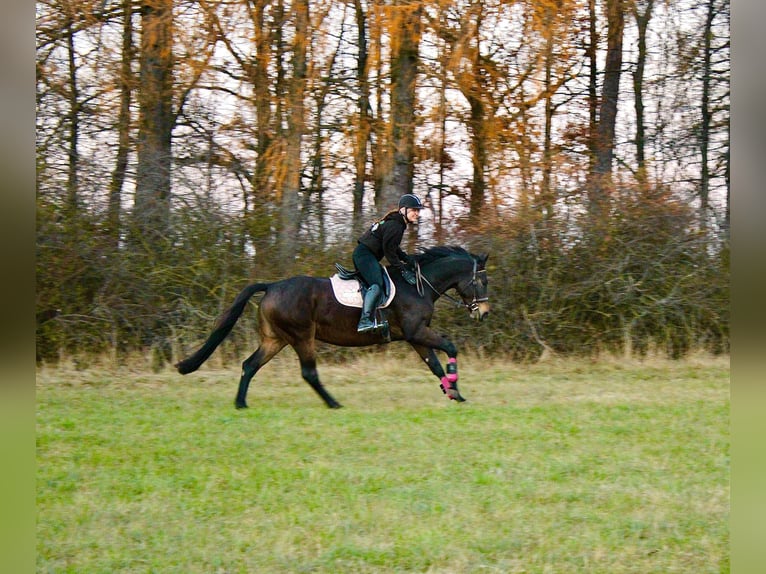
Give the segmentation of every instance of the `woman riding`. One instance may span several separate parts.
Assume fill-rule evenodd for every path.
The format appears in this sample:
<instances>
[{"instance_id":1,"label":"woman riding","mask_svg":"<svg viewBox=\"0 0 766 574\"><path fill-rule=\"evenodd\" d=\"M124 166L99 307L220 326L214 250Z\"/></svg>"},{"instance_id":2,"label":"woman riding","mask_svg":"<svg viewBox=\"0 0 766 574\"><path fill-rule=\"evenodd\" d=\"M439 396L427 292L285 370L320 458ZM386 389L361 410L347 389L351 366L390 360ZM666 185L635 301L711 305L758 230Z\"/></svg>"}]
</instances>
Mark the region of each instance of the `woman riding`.
<instances>
[{"instance_id":1,"label":"woman riding","mask_svg":"<svg viewBox=\"0 0 766 574\"><path fill-rule=\"evenodd\" d=\"M409 223L415 224L419 221L420 211L424 206L415 194L405 194L399 200L397 210L393 210L377 221L358 239L358 244L353 253L354 265L369 287L364 297L362 313L357 329L359 333L373 330L377 327L372 317L384 292L384 283L383 272L380 262L384 255L393 268L398 269L404 278L411 284L415 284L415 274L408 266L411 258L400 247L403 234Z\"/></svg>"}]
</instances>

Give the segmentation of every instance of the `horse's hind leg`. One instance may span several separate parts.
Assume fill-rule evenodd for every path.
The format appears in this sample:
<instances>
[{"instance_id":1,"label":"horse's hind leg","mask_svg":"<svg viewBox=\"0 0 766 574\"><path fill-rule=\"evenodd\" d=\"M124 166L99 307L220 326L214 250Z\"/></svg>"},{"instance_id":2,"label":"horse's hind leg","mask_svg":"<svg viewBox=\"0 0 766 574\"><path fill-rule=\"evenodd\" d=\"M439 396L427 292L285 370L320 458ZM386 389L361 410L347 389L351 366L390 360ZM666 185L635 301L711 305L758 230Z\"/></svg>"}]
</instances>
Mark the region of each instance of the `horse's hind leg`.
<instances>
[{"instance_id":1,"label":"horse's hind leg","mask_svg":"<svg viewBox=\"0 0 766 574\"><path fill-rule=\"evenodd\" d=\"M329 408L337 409L343 407L326 390L319 379L316 364L316 353L313 340L310 341L298 343L293 346L299 358L302 376L307 383L315 390L324 401Z\"/></svg>"},{"instance_id":2,"label":"horse's hind leg","mask_svg":"<svg viewBox=\"0 0 766 574\"><path fill-rule=\"evenodd\" d=\"M243 362L241 376L235 401L236 408L241 409L247 408L246 397L250 381L261 367L273 358L286 344L276 339L264 339L261 344L255 352Z\"/></svg>"}]
</instances>

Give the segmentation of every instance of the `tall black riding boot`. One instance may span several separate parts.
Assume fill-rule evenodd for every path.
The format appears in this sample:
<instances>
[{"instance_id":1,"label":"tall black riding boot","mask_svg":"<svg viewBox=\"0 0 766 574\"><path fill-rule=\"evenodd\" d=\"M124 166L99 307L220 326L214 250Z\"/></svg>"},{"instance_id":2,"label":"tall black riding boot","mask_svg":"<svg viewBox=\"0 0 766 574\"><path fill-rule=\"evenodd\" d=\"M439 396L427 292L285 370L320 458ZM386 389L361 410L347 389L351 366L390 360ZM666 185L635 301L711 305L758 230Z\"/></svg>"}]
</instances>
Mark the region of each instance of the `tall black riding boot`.
<instances>
[{"instance_id":1,"label":"tall black riding boot","mask_svg":"<svg viewBox=\"0 0 766 574\"><path fill-rule=\"evenodd\" d=\"M365 294L361 316L357 329L358 332L367 332L375 329L376 327L372 316L376 309L381 292L381 288L376 284L371 286Z\"/></svg>"}]
</instances>

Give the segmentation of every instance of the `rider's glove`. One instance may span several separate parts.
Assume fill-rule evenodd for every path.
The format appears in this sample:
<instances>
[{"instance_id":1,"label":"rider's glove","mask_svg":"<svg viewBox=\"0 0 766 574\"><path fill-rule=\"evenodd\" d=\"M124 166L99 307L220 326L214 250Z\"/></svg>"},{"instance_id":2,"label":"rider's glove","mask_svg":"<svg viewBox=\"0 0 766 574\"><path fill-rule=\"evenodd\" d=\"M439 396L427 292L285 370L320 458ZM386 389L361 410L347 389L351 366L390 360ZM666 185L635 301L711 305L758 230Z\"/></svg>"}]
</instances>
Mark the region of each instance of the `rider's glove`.
<instances>
[{"instance_id":1,"label":"rider's glove","mask_svg":"<svg viewBox=\"0 0 766 574\"><path fill-rule=\"evenodd\" d=\"M405 267L402 267L401 270L402 277L411 285L415 285L417 281L415 273L411 270Z\"/></svg>"}]
</instances>

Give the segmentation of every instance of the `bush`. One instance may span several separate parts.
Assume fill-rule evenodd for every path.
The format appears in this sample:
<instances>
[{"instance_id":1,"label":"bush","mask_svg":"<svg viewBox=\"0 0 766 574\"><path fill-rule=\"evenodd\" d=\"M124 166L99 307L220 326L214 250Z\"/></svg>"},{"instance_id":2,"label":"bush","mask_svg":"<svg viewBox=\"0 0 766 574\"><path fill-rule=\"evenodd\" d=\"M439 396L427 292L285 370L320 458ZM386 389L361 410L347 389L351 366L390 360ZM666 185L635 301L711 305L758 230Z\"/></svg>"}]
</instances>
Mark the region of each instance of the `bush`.
<instances>
[{"instance_id":1,"label":"bush","mask_svg":"<svg viewBox=\"0 0 766 574\"><path fill-rule=\"evenodd\" d=\"M483 230L462 230L466 245L473 253L489 252L490 301L494 309L488 321L478 325L444 298L438 302L433 327L448 334L461 349L489 355L507 355L518 361L536 360L546 353L587 356L605 352L640 356L657 349L676 359L697 348L720 354L729 350L729 251L711 241L709 233L697 225L694 212L666 191L625 188L614 194L608 217L595 222L585 213L565 213L546 219L528 215L494 221ZM59 354L109 353L118 360L139 353L146 356L155 370L187 353L207 336L215 320L247 282L276 280L289 274L332 275L335 261L350 264L351 248L344 245L324 250L306 244L288 268L276 259L276 245L254 253L247 241L247 226L237 217L199 206L176 213L171 232L160 244L112 247L96 222L87 220L63 223L43 208L38 213L38 361L55 361ZM223 357L242 360L256 347L254 313L248 313L220 351ZM322 349L342 360L351 351Z\"/></svg>"}]
</instances>

